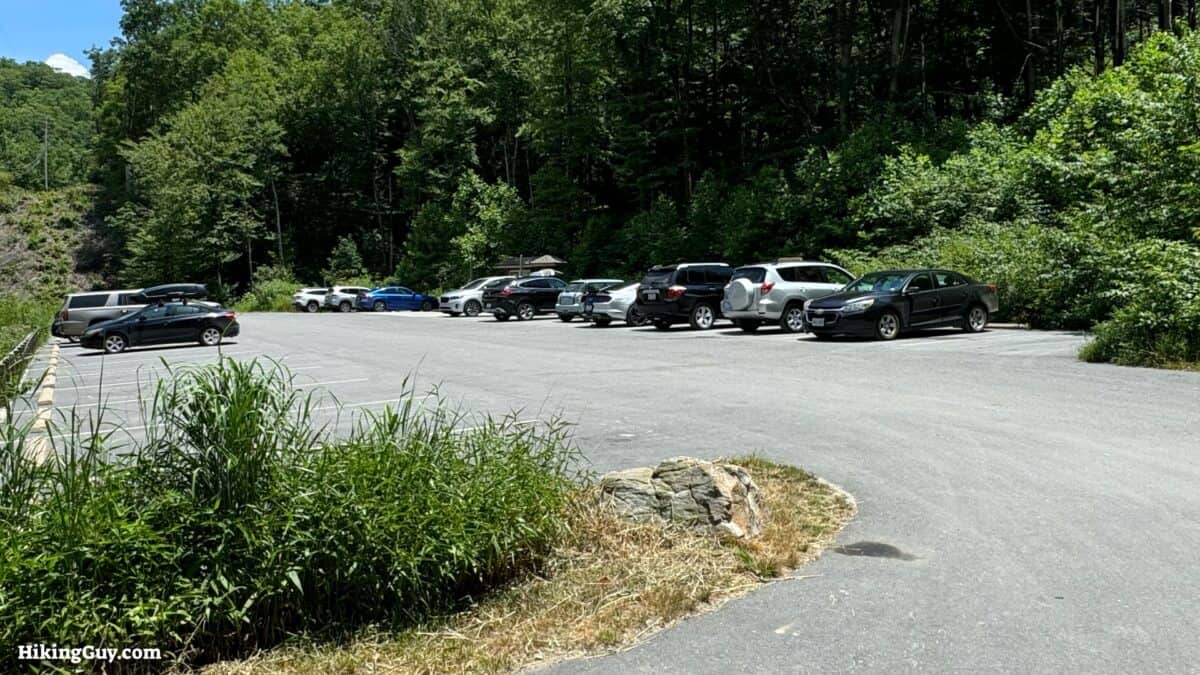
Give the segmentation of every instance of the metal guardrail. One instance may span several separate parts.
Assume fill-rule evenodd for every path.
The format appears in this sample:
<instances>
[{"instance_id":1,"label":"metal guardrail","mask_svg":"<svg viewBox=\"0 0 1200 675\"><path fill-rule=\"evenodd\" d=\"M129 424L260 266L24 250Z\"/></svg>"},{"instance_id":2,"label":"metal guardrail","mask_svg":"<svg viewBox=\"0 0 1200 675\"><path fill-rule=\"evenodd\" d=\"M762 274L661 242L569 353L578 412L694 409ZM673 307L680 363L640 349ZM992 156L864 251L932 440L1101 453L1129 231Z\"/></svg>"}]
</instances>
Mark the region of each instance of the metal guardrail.
<instances>
[{"instance_id":1,"label":"metal guardrail","mask_svg":"<svg viewBox=\"0 0 1200 675\"><path fill-rule=\"evenodd\" d=\"M39 339L41 331L36 330L31 332L24 338L0 360L0 407L7 408L10 401L19 391L25 371L34 354L40 345Z\"/></svg>"}]
</instances>

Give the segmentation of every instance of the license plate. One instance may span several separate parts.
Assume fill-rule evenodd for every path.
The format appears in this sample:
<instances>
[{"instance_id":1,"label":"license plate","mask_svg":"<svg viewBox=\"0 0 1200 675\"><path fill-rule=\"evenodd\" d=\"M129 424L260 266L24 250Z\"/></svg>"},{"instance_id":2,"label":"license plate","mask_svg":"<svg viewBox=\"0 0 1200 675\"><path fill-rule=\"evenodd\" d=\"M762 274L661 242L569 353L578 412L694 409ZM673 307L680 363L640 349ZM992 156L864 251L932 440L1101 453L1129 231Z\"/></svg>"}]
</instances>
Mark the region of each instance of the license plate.
<instances>
[{"instance_id":1,"label":"license plate","mask_svg":"<svg viewBox=\"0 0 1200 675\"><path fill-rule=\"evenodd\" d=\"M815 317L810 320L810 324L814 327L823 327L825 324L825 319L821 317Z\"/></svg>"},{"instance_id":2,"label":"license plate","mask_svg":"<svg viewBox=\"0 0 1200 675\"><path fill-rule=\"evenodd\" d=\"M658 291L647 291L644 295L646 300L658 300Z\"/></svg>"}]
</instances>

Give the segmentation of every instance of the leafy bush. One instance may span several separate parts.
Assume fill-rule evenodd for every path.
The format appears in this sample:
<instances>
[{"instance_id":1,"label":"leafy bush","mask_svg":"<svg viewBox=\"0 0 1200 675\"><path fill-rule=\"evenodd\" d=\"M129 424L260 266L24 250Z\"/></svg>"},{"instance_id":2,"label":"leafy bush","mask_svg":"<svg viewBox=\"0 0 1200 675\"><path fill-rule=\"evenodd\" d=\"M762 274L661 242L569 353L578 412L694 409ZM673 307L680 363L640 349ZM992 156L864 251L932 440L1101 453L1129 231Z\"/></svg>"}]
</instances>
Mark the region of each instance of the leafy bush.
<instances>
[{"instance_id":1,"label":"leafy bush","mask_svg":"<svg viewBox=\"0 0 1200 675\"><path fill-rule=\"evenodd\" d=\"M1118 254L1115 267L1120 273L1112 289L1103 296L1119 307L1110 319L1096 326L1094 340L1086 345L1080 355L1086 360L1113 362L1126 365L1166 366L1200 362L1200 248L1177 242L1146 240Z\"/></svg>"},{"instance_id":2,"label":"leafy bush","mask_svg":"<svg viewBox=\"0 0 1200 675\"><path fill-rule=\"evenodd\" d=\"M250 289L234 304L234 309L241 312L262 311L293 311L292 296L300 286L290 271L285 268L263 266L256 270L254 281Z\"/></svg>"},{"instance_id":3,"label":"leafy bush","mask_svg":"<svg viewBox=\"0 0 1200 675\"><path fill-rule=\"evenodd\" d=\"M410 399L398 408L357 418L348 437L336 438L316 417L317 400L293 387L291 376L278 366L223 360L211 366L178 370L160 384L145 407L146 439L121 449L83 420L68 418L58 458L41 467L27 459L28 429L8 426L0 430L0 648L10 653L23 643L156 645L184 660L199 662L276 643L292 631L346 630L369 621L418 622L466 602L471 596L535 567L562 533L564 503L571 488L566 466L574 459L560 428L519 427L509 418L461 431L462 416L444 407L420 409ZM128 461L109 461L119 450Z\"/></svg>"}]
</instances>

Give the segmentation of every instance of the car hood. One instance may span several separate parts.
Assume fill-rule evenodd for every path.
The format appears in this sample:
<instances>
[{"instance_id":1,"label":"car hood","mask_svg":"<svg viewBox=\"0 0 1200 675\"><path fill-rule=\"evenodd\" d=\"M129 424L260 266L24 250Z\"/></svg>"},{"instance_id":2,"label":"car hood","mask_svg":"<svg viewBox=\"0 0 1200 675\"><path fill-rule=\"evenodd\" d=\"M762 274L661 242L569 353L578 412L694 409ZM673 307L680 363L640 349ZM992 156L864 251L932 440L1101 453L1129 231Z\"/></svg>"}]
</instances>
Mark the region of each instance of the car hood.
<instances>
[{"instance_id":1,"label":"car hood","mask_svg":"<svg viewBox=\"0 0 1200 675\"><path fill-rule=\"evenodd\" d=\"M812 301L809 305L810 309L838 309L853 301L870 298L886 298L895 295L890 292L839 292Z\"/></svg>"}]
</instances>

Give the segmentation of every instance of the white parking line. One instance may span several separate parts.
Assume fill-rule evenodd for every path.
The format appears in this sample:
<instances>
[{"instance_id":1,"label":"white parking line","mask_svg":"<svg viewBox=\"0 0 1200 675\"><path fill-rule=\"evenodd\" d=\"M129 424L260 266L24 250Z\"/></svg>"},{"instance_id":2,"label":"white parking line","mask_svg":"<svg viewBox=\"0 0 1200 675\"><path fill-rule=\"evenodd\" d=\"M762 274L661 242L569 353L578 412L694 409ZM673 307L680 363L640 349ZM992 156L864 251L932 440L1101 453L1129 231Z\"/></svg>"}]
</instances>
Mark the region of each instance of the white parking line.
<instances>
[{"instance_id":1,"label":"white parking line","mask_svg":"<svg viewBox=\"0 0 1200 675\"><path fill-rule=\"evenodd\" d=\"M333 384L355 383L362 382L367 382L371 378L358 378L354 379L339 380L325 381L320 381L316 382L299 384L295 385L297 388L321 386Z\"/></svg>"}]
</instances>

